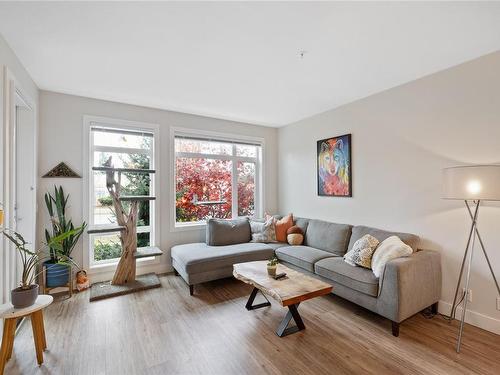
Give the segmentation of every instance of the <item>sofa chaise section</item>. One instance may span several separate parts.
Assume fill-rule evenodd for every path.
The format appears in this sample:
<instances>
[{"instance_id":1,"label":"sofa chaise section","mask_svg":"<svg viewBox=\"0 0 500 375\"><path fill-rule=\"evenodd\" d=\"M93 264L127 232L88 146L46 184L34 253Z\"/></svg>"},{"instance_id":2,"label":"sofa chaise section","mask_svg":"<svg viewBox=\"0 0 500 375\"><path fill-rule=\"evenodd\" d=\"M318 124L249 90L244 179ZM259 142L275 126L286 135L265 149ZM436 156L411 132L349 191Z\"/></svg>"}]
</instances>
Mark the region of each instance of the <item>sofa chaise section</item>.
<instances>
[{"instance_id":1,"label":"sofa chaise section","mask_svg":"<svg viewBox=\"0 0 500 375\"><path fill-rule=\"evenodd\" d=\"M172 247L171 252L173 267L182 277L190 287L190 294L193 295L193 286L196 284L228 277L232 277L233 268L233 264L237 263L268 259L274 255L274 248L262 243L245 243L220 246L211 246L204 243L192 243Z\"/></svg>"}]
</instances>

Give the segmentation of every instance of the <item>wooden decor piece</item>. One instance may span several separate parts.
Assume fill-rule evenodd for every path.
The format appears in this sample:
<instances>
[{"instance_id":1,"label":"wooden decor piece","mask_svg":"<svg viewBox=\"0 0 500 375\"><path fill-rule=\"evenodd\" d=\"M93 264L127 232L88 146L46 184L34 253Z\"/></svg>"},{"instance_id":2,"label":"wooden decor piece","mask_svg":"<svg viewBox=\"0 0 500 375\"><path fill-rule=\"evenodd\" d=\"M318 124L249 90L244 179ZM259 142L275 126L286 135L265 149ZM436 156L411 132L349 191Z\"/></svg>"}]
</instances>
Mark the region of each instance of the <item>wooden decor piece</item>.
<instances>
[{"instance_id":1,"label":"wooden decor piece","mask_svg":"<svg viewBox=\"0 0 500 375\"><path fill-rule=\"evenodd\" d=\"M154 170L146 169L114 168L112 162L111 155L103 167L93 167L94 171L106 172L106 187L111 197L116 218L116 225L100 228L94 228L87 231L90 234L114 232L120 231L120 240L122 249L122 253L113 277L110 283L106 283L94 284L91 289L91 294L90 301L130 293L141 290L157 287L161 285L156 275L152 274L144 275L136 279L136 259L146 257L162 256L163 252L158 247L149 247L137 251L137 232L138 210L139 202L155 200L155 196L121 196L120 192L121 188L121 173L154 173ZM128 212L121 202L126 202L129 207ZM115 178L115 173L117 176L117 181Z\"/></svg>"},{"instance_id":2,"label":"wooden decor piece","mask_svg":"<svg viewBox=\"0 0 500 375\"><path fill-rule=\"evenodd\" d=\"M253 261L255 262L240 263L233 265L233 274L235 278L253 286L261 291L266 295L271 296L283 306L293 305L312 298L323 295L328 294L332 291L332 285L289 268L279 263L276 274L285 272L287 276L284 278L276 280L267 274L267 261Z\"/></svg>"},{"instance_id":3,"label":"wooden decor piece","mask_svg":"<svg viewBox=\"0 0 500 375\"><path fill-rule=\"evenodd\" d=\"M44 175L41 177L46 178L54 178L58 177L71 178L81 178L81 176L79 175L70 168L66 163L62 162L61 162Z\"/></svg>"},{"instance_id":4,"label":"wooden decor piece","mask_svg":"<svg viewBox=\"0 0 500 375\"><path fill-rule=\"evenodd\" d=\"M130 200L130 208L128 214L122 205L120 198L121 180L121 173L118 171L118 181L114 179L115 171L111 169L106 171L106 183L107 189L112 199L116 218L118 225L125 228L121 232L120 239L122 247L122 254L111 283L117 285L121 285L134 280L136 275L136 258L134 257L137 247L137 233L138 201ZM111 156L106 165L112 169Z\"/></svg>"}]
</instances>

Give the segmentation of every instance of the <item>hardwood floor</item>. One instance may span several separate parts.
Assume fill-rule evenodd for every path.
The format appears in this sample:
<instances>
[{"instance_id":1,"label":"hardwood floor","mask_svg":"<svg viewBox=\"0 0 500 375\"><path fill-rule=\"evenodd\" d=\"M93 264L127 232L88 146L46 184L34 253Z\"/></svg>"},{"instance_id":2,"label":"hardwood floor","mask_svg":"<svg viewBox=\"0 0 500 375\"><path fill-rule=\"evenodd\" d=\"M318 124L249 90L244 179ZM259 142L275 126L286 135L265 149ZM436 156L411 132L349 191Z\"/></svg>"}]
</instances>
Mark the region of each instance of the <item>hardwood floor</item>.
<instances>
[{"instance_id":1,"label":"hardwood floor","mask_svg":"<svg viewBox=\"0 0 500 375\"><path fill-rule=\"evenodd\" d=\"M391 336L391 322L332 295L317 298L301 304L300 311L306 327L304 331L280 339L274 332L286 311L271 299L272 306L248 312L244 306L252 287L243 283L228 279L197 286L194 297L190 297L188 288L180 277L169 275L161 278L161 288L89 303L87 292L74 295L72 299L53 303L45 312L45 325L48 346L42 367L37 367L30 321L25 322L16 336L13 355L6 368L6 374L256 374L500 374L500 337L467 324L461 355L454 352L457 323L448 324L441 316L426 320L420 313L402 324L399 339Z\"/></svg>"}]
</instances>

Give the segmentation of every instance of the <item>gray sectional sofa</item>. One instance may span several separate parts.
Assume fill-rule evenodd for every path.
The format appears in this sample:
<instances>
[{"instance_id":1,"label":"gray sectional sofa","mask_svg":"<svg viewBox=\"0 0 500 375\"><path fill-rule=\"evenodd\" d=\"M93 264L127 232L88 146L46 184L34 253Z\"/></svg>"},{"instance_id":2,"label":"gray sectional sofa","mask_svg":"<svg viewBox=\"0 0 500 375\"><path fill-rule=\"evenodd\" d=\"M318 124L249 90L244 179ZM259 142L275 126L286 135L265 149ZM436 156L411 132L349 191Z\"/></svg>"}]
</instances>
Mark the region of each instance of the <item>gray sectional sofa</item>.
<instances>
[{"instance_id":1,"label":"gray sectional sofa","mask_svg":"<svg viewBox=\"0 0 500 375\"><path fill-rule=\"evenodd\" d=\"M225 221L210 219L207 223L207 242L178 245L171 249L172 263L175 270L188 284L192 296L195 284L232 276L233 264L243 262L269 259L274 253L282 264L333 284L333 293L391 320L393 335L399 336L399 323L430 306L435 312L441 293L441 273L440 254L434 251L418 249L419 238L413 234L391 232L369 227L333 223L315 219L295 218L295 224L304 230L304 244L300 246L290 246L285 243L251 243L250 225L247 219ZM343 261L343 256L364 234L370 234L381 241L392 235L396 235L415 251L411 256L392 260L386 266L382 277L377 278L371 270L351 266Z\"/></svg>"}]
</instances>

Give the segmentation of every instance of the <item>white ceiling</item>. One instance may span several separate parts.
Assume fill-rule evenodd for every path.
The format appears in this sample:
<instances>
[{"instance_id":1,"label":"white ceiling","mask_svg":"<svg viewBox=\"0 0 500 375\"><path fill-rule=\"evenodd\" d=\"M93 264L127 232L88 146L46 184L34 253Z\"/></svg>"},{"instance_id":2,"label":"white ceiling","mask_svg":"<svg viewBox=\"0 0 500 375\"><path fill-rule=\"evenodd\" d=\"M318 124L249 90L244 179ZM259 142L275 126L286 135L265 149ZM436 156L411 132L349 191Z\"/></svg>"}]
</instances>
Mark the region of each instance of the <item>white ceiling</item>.
<instances>
[{"instance_id":1,"label":"white ceiling","mask_svg":"<svg viewBox=\"0 0 500 375\"><path fill-rule=\"evenodd\" d=\"M494 3L276 3L48 3L13 3L0 3L0 31L41 89L272 126L284 125L500 49L500 3ZM298 56L301 50L307 51L303 59Z\"/></svg>"}]
</instances>

